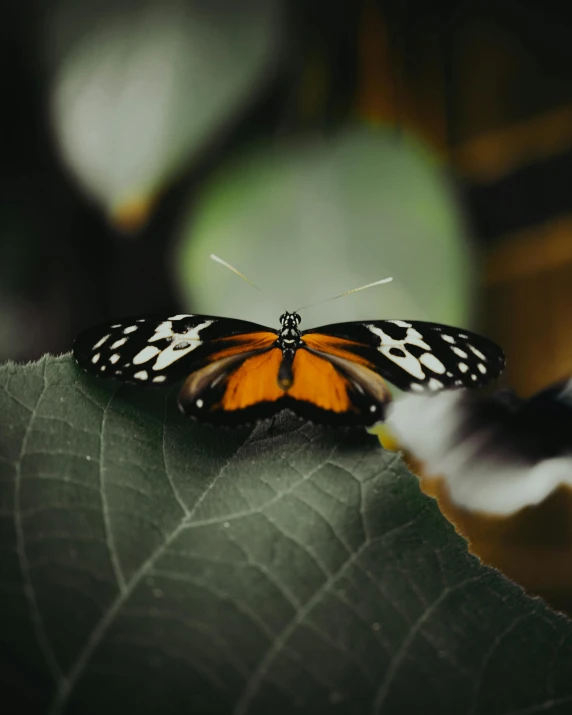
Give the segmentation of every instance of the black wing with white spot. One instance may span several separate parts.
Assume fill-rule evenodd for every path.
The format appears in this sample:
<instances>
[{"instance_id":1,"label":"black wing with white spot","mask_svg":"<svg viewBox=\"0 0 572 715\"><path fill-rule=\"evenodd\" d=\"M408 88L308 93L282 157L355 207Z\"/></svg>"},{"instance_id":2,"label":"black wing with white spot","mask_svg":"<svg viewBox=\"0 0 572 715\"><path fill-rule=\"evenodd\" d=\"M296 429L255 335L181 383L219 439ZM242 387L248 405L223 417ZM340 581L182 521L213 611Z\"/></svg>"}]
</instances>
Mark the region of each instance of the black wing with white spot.
<instances>
[{"instance_id":1,"label":"black wing with white spot","mask_svg":"<svg viewBox=\"0 0 572 715\"><path fill-rule=\"evenodd\" d=\"M179 314L167 317L138 317L96 327L81 334L74 343L74 356L77 362L84 370L102 377L113 377L129 383L159 386L180 380L216 357L216 352L224 355L259 349L272 342L277 336L276 331L250 322L211 316Z\"/></svg>"},{"instance_id":2,"label":"black wing with white spot","mask_svg":"<svg viewBox=\"0 0 572 715\"><path fill-rule=\"evenodd\" d=\"M481 387L498 377L504 369L505 357L501 348L488 339L466 330L430 322L397 320L339 323L304 331L301 336L320 336L320 350L341 356L346 352L348 357L353 355L399 389L417 391ZM333 339L329 347L327 336Z\"/></svg>"}]
</instances>

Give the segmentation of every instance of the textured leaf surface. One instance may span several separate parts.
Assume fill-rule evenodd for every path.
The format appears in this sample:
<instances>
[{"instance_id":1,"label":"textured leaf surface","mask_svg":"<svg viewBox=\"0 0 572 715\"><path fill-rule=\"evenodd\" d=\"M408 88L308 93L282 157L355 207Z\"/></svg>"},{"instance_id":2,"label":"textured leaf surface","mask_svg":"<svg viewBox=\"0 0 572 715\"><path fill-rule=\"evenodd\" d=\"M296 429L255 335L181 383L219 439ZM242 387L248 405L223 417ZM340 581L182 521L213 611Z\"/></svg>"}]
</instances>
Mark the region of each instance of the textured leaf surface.
<instances>
[{"instance_id":1,"label":"textured leaf surface","mask_svg":"<svg viewBox=\"0 0 572 715\"><path fill-rule=\"evenodd\" d=\"M46 358L36 364L0 367L1 662L4 698L15 693L35 713L230 713L237 715L304 713L504 713L569 713L572 709L572 632L569 622L477 562L394 454L385 453L369 435L326 430L286 419L234 432L205 428L185 420L176 409L172 395L121 388L80 375L70 358Z\"/></svg>"}]
</instances>

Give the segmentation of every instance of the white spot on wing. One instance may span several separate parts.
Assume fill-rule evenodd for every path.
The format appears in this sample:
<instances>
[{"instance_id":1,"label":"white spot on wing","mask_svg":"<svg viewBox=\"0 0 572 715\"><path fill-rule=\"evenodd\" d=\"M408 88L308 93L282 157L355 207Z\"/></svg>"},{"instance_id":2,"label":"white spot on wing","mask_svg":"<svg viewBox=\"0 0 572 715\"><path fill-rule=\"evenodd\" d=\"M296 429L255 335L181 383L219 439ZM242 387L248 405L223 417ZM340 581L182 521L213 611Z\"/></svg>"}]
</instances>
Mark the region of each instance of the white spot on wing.
<instances>
[{"instance_id":1,"label":"white spot on wing","mask_svg":"<svg viewBox=\"0 0 572 715\"><path fill-rule=\"evenodd\" d=\"M156 346L146 345L133 359L133 364L137 365L141 364L150 360L159 354L160 350Z\"/></svg>"},{"instance_id":2,"label":"white spot on wing","mask_svg":"<svg viewBox=\"0 0 572 715\"><path fill-rule=\"evenodd\" d=\"M393 346L382 346L379 347L379 351L385 356L409 374L419 379L425 379L425 374L419 361L419 360L402 348L407 353L403 356L392 355L390 351Z\"/></svg>"},{"instance_id":3,"label":"white spot on wing","mask_svg":"<svg viewBox=\"0 0 572 715\"><path fill-rule=\"evenodd\" d=\"M425 349L430 351L430 346L426 345L421 339L422 335L412 328L408 328L405 338L397 340L388 335L382 328L372 324L365 325L372 333L380 338L381 343L378 348L380 352L411 374L423 380L425 376L419 362L419 360L407 352L406 343L416 344ZM399 347L407 354L404 356L397 356L389 354L389 347Z\"/></svg>"},{"instance_id":4,"label":"white spot on wing","mask_svg":"<svg viewBox=\"0 0 572 715\"><path fill-rule=\"evenodd\" d=\"M421 333L412 327L407 330L407 334L403 342L412 344L422 348L429 351L431 349L429 345L424 341Z\"/></svg>"},{"instance_id":5,"label":"white spot on wing","mask_svg":"<svg viewBox=\"0 0 572 715\"><path fill-rule=\"evenodd\" d=\"M468 371L468 367L465 363L461 362L459 362L458 365L459 370L463 373L465 373Z\"/></svg>"},{"instance_id":6,"label":"white spot on wing","mask_svg":"<svg viewBox=\"0 0 572 715\"><path fill-rule=\"evenodd\" d=\"M401 346L404 340L395 340L385 333L381 327L378 327L372 324L366 325L366 326L371 332L379 337L381 341L382 345ZM381 351L381 345L380 348Z\"/></svg>"},{"instance_id":7,"label":"white spot on wing","mask_svg":"<svg viewBox=\"0 0 572 715\"><path fill-rule=\"evenodd\" d=\"M155 383L160 383L165 381L167 376L161 375L158 376L154 377L152 381Z\"/></svg>"},{"instance_id":8,"label":"white spot on wing","mask_svg":"<svg viewBox=\"0 0 572 715\"><path fill-rule=\"evenodd\" d=\"M486 371L486 366L480 363L478 363L477 367L482 374L486 374L487 370Z\"/></svg>"},{"instance_id":9,"label":"white spot on wing","mask_svg":"<svg viewBox=\"0 0 572 715\"><path fill-rule=\"evenodd\" d=\"M202 399L197 399L196 402L196 406L201 409L204 403Z\"/></svg>"},{"instance_id":10,"label":"white spot on wing","mask_svg":"<svg viewBox=\"0 0 572 715\"><path fill-rule=\"evenodd\" d=\"M100 357L100 353L96 353L92 358L92 363L97 363Z\"/></svg>"},{"instance_id":11,"label":"white spot on wing","mask_svg":"<svg viewBox=\"0 0 572 715\"><path fill-rule=\"evenodd\" d=\"M123 331L124 334L129 334L136 331L138 328L137 326L133 325L132 326L126 327Z\"/></svg>"},{"instance_id":12,"label":"white spot on wing","mask_svg":"<svg viewBox=\"0 0 572 715\"><path fill-rule=\"evenodd\" d=\"M451 336L446 334L442 334L442 339L447 342L453 344L457 341L454 340L456 339Z\"/></svg>"},{"instance_id":13,"label":"white spot on wing","mask_svg":"<svg viewBox=\"0 0 572 715\"><path fill-rule=\"evenodd\" d=\"M136 373L134 375L135 378L140 380L144 380L148 379L148 374L147 372L143 370Z\"/></svg>"},{"instance_id":14,"label":"white spot on wing","mask_svg":"<svg viewBox=\"0 0 572 715\"><path fill-rule=\"evenodd\" d=\"M370 412L372 412L372 413L376 411L376 407L375 405L371 405L370 408Z\"/></svg>"},{"instance_id":15,"label":"white spot on wing","mask_svg":"<svg viewBox=\"0 0 572 715\"><path fill-rule=\"evenodd\" d=\"M424 390L424 386L418 383L411 383L410 388L412 391L419 392L423 392Z\"/></svg>"},{"instance_id":16,"label":"white spot on wing","mask_svg":"<svg viewBox=\"0 0 572 715\"><path fill-rule=\"evenodd\" d=\"M407 327L407 331L404 338L398 340L393 338L384 331L382 327L372 324L365 325L372 333L380 338L381 343L378 348L381 353L407 372L414 377L421 379L425 379L425 375L420 360L409 353L407 349L409 345L414 345L428 351L428 355L427 360L433 364L425 364L431 370L440 374L446 370L441 362L431 353L431 347L425 341L422 334L409 323L394 320L388 321L403 327ZM407 355L403 356L391 355L388 350L392 347L398 347L404 351Z\"/></svg>"},{"instance_id":17,"label":"white spot on wing","mask_svg":"<svg viewBox=\"0 0 572 715\"><path fill-rule=\"evenodd\" d=\"M116 349L120 347L126 343L127 342L127 338L121 338L113 343L110 347L112 349Z\"/></svg>"},{"instance_id":18,"label":"white spot on wing","mask_svg":"<svg viewBox=\"0 0 572 715\"><path fill-rule=\"evenodd\" d=\"M110 336L110 334L108 334L103 337L93 346L93 350L97 350L98 349L107 341Z\"/></svg>"},{"instance_id":19,"label":"white spot on wing","mask_svg":"<svg viewBox=\"0 0 572 715\"><path fill-rule=\"evenodd\" d=\"M120 357L121 356L117 353L115 353L109 358L109 362L112 364L114 364L119 361Z\"/></svg>"},{"instance_id":20,"label":"white spot on wing","mask_svg":"<svg viewBox=\"0 0 572 715\"><path fill-rule=\"evenodd\" d=\"M435 378L431 378L428 383L428 387L432 390L442 389L443 387L443 383Z\"/></svg>"},{"instance_id":21,"label":"white spot on wing","mask_svg":"<svg viewBox=\"0 0 572 715\"><path fill-rule=\"evenodd\" d=\"M467 353L463 350L455 346L450 349L459 357L464 358L466 359L468 357L468 353Z\"/></svg>"},{"instance_id":22,"label":"white spot on wing","mask_svg":"<svg viewBox=\"0 0 572 715\"><path fill-rule=\"evenodd\" d=\"M154 364L152 369L156 371L161 370L169 366L201 345L199 335L201 331L213 323L213 320L207 320L181 334L177 335L178 340L171 342L158 356ZM187 343L186 347L174 350L180 343Z\"/></svg>"},{"instance_id":23,"label":"white spot on wing","mask_svg":"<svg viewBox=\"0 0 572 715\"><path fill-rule=\"evenodd\" d=\"M472 352L478 357L483 360L486 360L486 356L475 347L469 343L469 347Z\"/></svg>"},{"instance_id":24,"label":"white spot on wing","mask_svg":"<svg viewBox=\"0 0 572 715\"><path fill-rule=\"evenodd\" d=\"M443 374L445 372L445 368L441 361L432 353L426 353L421 355L419 359L422 364L429 369L434 372L439 374Z\"/></svg>"},{"instance_id":25,"label":"white spot on wing","mask_svg":"<svg viewBox=\"0 0 572 715\"><path fill-rule=\"evenodd\" d=\"M149 342L156 341L162 339L167 339L172 338L174 334L172 328L172 324L169 320L161 323L156 327L153 335L149 338Z\"/></svg>"},{"instance_id":26,"label":"white spot on wing","mask_svg":"<svg viewBox=\"0 0 572 715\"><path fill-rule=\"evenodd\" d=\"M193 317L193 315L185 314L178 314L180 315L176 315L169 318L169 320L180 320L188 318Z\"/></svg>"}]
</instances>

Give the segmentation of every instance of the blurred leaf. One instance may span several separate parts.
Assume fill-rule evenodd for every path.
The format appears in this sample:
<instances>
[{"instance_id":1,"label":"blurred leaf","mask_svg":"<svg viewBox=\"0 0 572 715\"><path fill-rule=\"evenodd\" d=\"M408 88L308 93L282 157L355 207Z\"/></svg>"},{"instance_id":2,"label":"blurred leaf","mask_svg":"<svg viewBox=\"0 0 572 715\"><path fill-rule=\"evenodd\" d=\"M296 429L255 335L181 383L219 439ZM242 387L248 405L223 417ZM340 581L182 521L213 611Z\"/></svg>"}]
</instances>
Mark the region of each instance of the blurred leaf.
<instances>
[{"instance_id":1,"label":"blurred leaf","mask_svg":"<svg viewBox=\"0 0 572 715\"><path fill-rule=\"evenodd\" d=\"M262 147L239 158L212 182L194 208L182 233L180 249L174 264L188 305L195 311L229 315L276 325L278 308L265 303L257 293L205 258L213 251L234 264L280 303L291 310L386 276L394 276L392 284L307 310L302 319L313 324L342 320L382 318L418 318L465 326L470 321L473 293L471 253L459 211L445 174L415 141L392 132L356 127L327 138L309 137L304 141Z\"/></svg>"},{"instance_id":2,"label":"blurred leaf","mask_svg":"<svg viewBox=\"0 0 572 715\"><path fill-rule=\"evenodd\" d=\"M35 364L0 368L0 485L2 537L0 630L2 634L2 672L11 691L25 681L25 695L36 700L36 713L187 713L280 714L438 712L444 714L567 713L571 702L572 630L569 623L490 569L481 567L400 461L363 432L336 432L283 418L273 425L235 431L212 430L184 420L164 393L113 387L80 374L70 358L46 358Z\"/></svg>"},{"instance_id":3,"label":"blurred leaf","mask_svg":"<svg viewBox=\"0 0 572 715\"><path fill-rule=\"evenodd\" d=\"M274 67L280 38L280 0L244 0L238 3L227 0L174 0L123 1L112 3L63 3L55 23L51 25L51 43L54 54L59 55L52 92L53 123L63 159L85 190L116 220L129 229L144 221L160 189L232 119Z\"/></svg>"}]
</instances>

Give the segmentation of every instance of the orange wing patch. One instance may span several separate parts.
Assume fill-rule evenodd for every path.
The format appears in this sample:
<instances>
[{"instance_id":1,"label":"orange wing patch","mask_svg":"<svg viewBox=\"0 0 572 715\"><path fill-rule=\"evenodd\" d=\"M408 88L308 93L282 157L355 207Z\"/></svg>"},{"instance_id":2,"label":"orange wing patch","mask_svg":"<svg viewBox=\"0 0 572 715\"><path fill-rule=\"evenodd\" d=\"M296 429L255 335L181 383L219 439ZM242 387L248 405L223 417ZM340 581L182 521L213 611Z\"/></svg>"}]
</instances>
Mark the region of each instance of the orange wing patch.
<instances>
[{"instance_id":1,"label":"orange wing patch","mask_svg":"<svg viewBox=\"0 0 572 715\"><path fill-rule=\"evenodd\" d=\"M270 347L276 342L277 338L276 333L268 332L253 332L251 333L241 334L225 338L221 338L212 341L213 347L220 345L220 350L216 351L209 355L208 360L211 362L242 353L264 349Z\"/></svg>"},{"instance_id":2,"label":"orange wing patch","mask_svg":"<svg viewBox=\"0 0 572 715\"><path fill-rule=\"evenodd\" d=\"M282 358L282 351L277 348L246 359L229 377L221 404L222 408L229 411L241 409L266 401L274 401L286 394L278 385L277 378ZM259 335L267 335L265 332ZM244 352L244 346L240 352ZM273 335L274 341L277 336Z\"/></svg>"},{"instance_id":3,"label":"orange wing patch","mask_svg":"<svg viewBox=\"0 0 572 715\"><path fill-rule=\"evenodd\" d=\"M304 334L302 339L307 346L312 349L317 351L334 355L371 368L374 367L372 363L362 356L351 350L361 344L348 339L324 335L317 333L311 334Z\"/></svg>"},{"instance_id":4,"label":"orange wing patch","mask_svg":"<svg viewBox=\"0 0 572 715\"><path fill-rule=\"evenodd\" d=\"M293 383L287 394L293 398L312 403L318 407L336 412L344 412L349 410L352 406L347 392L348 382L335 368L332 364L325 359L317 356L304 349L298 349L292 365L293 377Z\"/></svg>"}]
</instances>

